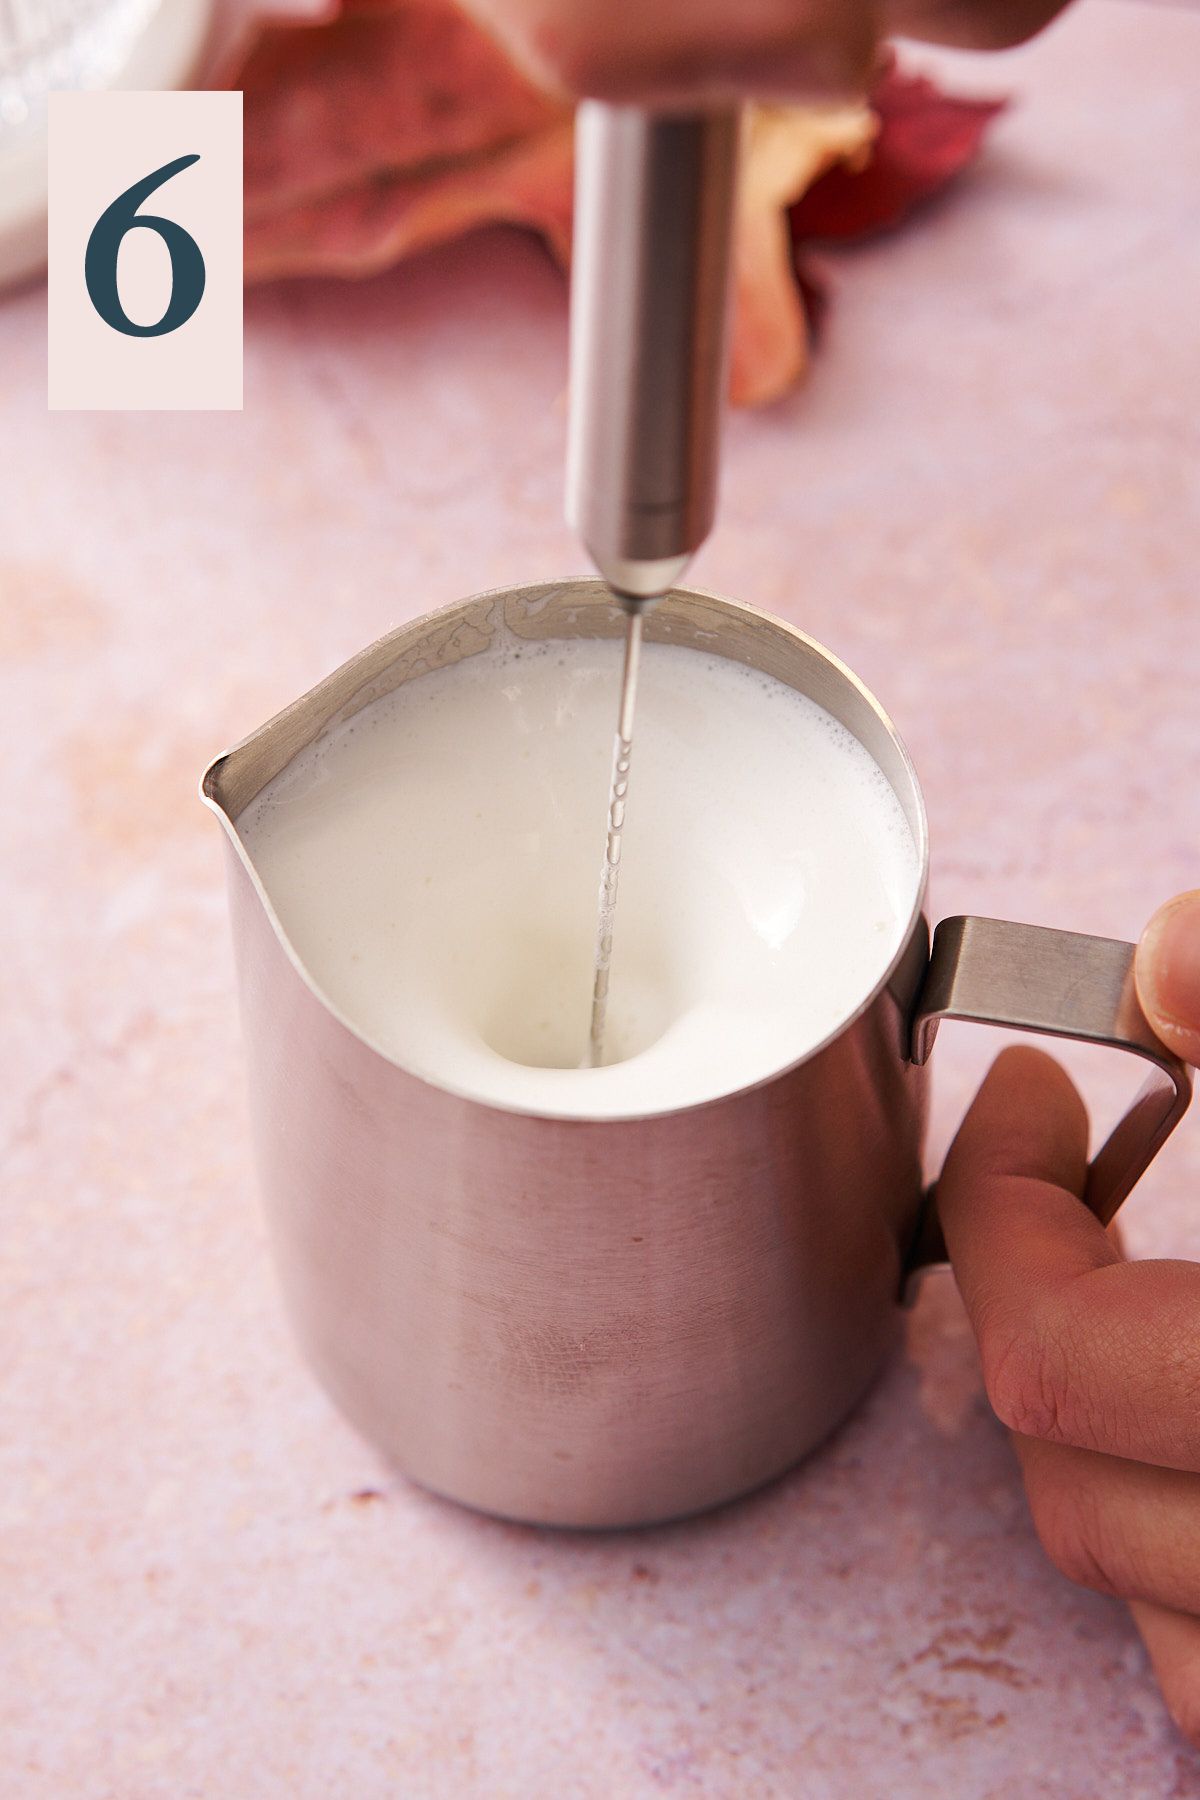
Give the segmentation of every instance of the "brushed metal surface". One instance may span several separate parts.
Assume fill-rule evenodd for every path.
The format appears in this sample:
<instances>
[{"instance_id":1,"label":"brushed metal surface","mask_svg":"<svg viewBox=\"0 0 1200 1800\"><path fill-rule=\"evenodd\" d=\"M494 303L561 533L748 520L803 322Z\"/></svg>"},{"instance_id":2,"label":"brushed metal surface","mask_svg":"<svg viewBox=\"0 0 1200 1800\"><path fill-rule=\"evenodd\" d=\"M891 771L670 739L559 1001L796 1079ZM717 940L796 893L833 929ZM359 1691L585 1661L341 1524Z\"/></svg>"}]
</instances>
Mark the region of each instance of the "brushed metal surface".
<instances>
[{"instance_id":1,"label":"brushed metal surface","mask_svg":"<svg viewBox=\"0 0 1200 1800\"><path fill-rule=\"evenodd\" d=\"M566 513L607 583L632 599L660 597L674 585L712 525L716 499L720 419L725 389L739 117L735 107L659 116L636 107L586 101L578 108L576 130L576 199L571 292L570 411Z\"/></svg>"},{"instance_id":2,"label":"brushed metal surface","mask_svg":"<svg viewBox=\"0 0 1200 1800\"><path fill-rule=\"evenodd\" d=\"M289 1317L308 1360L344 1413L408 1475L443 1494L506 1517L560 1525L625 1526L692 1512L748 1490L794 1463L844 1416L871 1381L892 1343L901 1254L918 1200L922 1073L900 1055L904 1014L887 992L819 1057L773 1082L705 1107L623 1122L555 1120L504 1112L437 1090L381 1057L331 1014L287 957L242 861L230 847L231 886L258 1169Z\"/></svg>"}]
</instances>

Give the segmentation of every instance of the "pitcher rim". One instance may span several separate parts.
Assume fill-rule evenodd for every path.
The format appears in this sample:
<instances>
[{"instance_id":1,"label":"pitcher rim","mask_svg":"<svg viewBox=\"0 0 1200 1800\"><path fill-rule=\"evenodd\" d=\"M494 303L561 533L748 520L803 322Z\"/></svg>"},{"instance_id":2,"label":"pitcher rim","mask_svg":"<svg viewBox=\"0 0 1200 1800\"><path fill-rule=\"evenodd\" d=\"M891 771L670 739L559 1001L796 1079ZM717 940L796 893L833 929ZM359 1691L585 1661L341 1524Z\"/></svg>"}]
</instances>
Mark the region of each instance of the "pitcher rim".
<instances>
[{"instance_id":1,"label":"pitcher rim","mask_svg":"<svg viewBox=\"0 0 1200 1800\"><path fill-rule=\"evenodd\" d=\"M756 1079L722 1093L678 1104L598 1115L484 1098L446 1080L432 1077L400 1060L354 1023L318 984L298 955L237 830L236 821L215 792L220 770L235 756L278 730L321 692L359 664L373 664L397 639L417 639L439 620L484 604L571 590L596 599L610 592L603 581L583 575L496 587L443 605L394 627L331 670L304 693L211 760L199 781L199 799L218 820L268 919L276 939L292 967L317 1003L360 1044L404 1075L441 1094L500 1113L558 1123L600 1126L680 1116L731 1102L782 1079L817 1058L866 1015L889 986L907 956L925 911L930 857L927 809L916 768L899 729L873 692L839 656L798 627L763 608L698 587L676 587L664 598L698 599L777 628L829 666L864 702L892 743L909 784L915 812L918 873L913 902L892 957L864 998L818 1041L796 1057ZM294 754L315 740L308 738Z\"/></svg>"}]
</instances>

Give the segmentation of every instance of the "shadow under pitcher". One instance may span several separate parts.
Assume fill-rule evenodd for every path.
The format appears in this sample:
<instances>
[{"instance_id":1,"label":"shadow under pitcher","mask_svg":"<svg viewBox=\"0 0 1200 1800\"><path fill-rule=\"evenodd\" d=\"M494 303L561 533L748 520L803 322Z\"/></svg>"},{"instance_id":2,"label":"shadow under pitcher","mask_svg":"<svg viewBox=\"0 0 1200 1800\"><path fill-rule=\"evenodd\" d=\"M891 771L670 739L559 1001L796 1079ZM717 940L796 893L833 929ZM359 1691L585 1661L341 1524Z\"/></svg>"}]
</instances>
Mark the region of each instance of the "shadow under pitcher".
<instances>
[{"instance_id":1,"label":"shadow under pitcher","mask_svg":"<svg viewBox=\"0 0 1200 1800\"><path fill-rule=\"evenodd\" d=\"M322 998L288 943L235 828L240 813L305 746L382 695L488 647L498 632L532 640L619 636L625 621L600 582L575 580L491 592L403 626L362 653L207 769L202 794L224 827L258 1173L287 1310L307 1360L344 1414L408 1477L459 1502L517 1520L574 1527L634 1526L688 1514L739 1496L786 1470L824 1438L871 1384L896 1338L904 1286L915 1265L943 1255L935 1219L921 1217L928 1056L940 1019L961 1018L1103 1043L1146 1059L1148 1081L1091 1166L1087 1203L1107 1222L1188 1106L1190 1076L1152 1034L1134 995L1131 944L973 917L945 920L930 943L923 910L928 861L926 813L914 768L888 716L851 672L799 631L757 610L699 592L675 591L646 618L646 639L689 646L754 667L810 697L852 731L885 773L906 815L921 861L917 897L899 949L882 980L829 1038L766 1082L695 1106L617 1119L542 1117L466 1099L416 1076L369 1045Z\"/></svg>"}]
</instances>

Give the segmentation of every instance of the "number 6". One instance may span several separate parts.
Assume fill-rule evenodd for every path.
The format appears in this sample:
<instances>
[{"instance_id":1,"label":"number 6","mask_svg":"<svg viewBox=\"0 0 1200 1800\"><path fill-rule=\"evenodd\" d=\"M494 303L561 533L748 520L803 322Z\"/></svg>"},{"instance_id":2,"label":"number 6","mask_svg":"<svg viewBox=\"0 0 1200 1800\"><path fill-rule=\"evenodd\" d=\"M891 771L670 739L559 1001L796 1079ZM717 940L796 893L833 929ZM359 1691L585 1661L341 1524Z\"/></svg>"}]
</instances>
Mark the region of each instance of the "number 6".
<instances>
[{"instance_id":1,"label":"number 6","mask_svg":"<svg viewBox=\"0 0 1200 1800\"><path fill-rule=\"evenodd\" d=\"M198 245L189 233L175 221L152 215L140 215L136 209L152 192L182 170L199 161L198 154L179 157L129 187L100 215L89 237L83 264L87 291L98 314L111 328L132 337L154 337L170 333L188 321L197 310L204 292L206 276L204 260ZM172 274L171 296L165 312L155 324L141 325L128 318L121 301L117 283L117 255L125 234L138 226L158 232L170 255Z\"/></svg>"}]
</instances>

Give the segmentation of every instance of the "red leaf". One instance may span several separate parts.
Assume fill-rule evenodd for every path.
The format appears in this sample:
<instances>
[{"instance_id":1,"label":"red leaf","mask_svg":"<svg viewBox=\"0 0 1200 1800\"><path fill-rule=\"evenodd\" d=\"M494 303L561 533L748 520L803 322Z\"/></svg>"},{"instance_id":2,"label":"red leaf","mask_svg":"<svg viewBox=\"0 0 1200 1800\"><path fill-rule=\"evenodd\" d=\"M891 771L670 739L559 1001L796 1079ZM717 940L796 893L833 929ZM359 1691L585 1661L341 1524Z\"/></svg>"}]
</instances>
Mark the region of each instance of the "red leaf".
<instances>
[{"instance_id":1,"label":"red leaf","mask_svg":"<svg viewBox=\"0 0 1200 1800\"><path fill-rule=\"evenodd\" d=\"M977 153L991 121L1008 106L1007 100L973 100L945 95L927 77L903 75L894 68L887 72L870 99L881 125L869 163L860 171L838 166L821 177L789 212L793 241L853 239L894 227L915 207L943 188Z\"/></svg>"}]
</instances>

